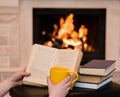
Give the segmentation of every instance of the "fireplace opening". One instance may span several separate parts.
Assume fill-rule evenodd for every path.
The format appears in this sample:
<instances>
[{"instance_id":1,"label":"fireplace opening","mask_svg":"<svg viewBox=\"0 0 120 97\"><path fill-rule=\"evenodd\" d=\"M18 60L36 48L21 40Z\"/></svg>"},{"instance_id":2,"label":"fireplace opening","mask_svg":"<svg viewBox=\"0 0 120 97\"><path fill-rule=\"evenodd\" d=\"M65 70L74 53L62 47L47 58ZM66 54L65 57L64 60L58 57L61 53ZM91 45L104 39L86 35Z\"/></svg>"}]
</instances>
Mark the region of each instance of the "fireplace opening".
<instances>
[{"instance_id":1,"label":"fireplace opening","mask_svg":"<svg viewBox=\"0 0 120 97\"><path fill-rule=\"evenodd\" d=\"M105 59L105 29L106 13L106 9L84 9L66 8L33 8L33 44L35 44L35 43L49 46L61 49L63 48L68 49L77 49L82 51L83 53L83 57L81 63L81 65L84 64L93 59Z\"/></svg>"}]
</instances>

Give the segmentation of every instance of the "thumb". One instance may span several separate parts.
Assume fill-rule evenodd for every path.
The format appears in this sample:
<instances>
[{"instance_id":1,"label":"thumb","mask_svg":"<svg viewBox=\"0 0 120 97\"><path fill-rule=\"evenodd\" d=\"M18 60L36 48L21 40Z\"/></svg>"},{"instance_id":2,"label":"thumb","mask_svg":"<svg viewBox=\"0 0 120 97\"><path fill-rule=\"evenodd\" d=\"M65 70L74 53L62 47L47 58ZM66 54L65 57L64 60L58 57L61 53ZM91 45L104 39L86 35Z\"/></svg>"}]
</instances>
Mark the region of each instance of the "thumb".
<instances>
[{"instance_id":1,"label":"thumb","mask_svg":"<svg viewBox=\"0 0 120 97\"><path fill-rule=\"evenodd\" d=\"M50 85L51 87L52 83L49 76L47 76L47 83L49 87Z\"/></svg>"}]
</instances>

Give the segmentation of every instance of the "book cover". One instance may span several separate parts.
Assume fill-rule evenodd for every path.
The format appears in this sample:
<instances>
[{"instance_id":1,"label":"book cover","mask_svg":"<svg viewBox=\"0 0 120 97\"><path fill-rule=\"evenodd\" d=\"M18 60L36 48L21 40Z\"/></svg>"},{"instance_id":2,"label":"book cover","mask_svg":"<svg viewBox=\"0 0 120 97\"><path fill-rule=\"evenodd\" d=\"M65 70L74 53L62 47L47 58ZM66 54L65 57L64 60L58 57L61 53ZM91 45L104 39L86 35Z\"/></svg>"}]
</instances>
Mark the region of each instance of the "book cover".
<instances>
[{"instance_id":1,"label":"book cover","mask_svg":"<svg viewBox=\"0 0 120 97\"><path fill-rule=\"evenodd\" d=\"M95 59L97 60L93 60L80 67L79 72L81 74L95 75L104 76L108 75L109 73L115 69L115 62L117 61L113 60L99 60Z\"/></svg>"},{"instance_id":2,"label":"book cover","mask_svg":"<svg viewBox=\"0 0 120 97\"><path fill-rule=\"evenodd\" d=\"M37 44L34 44L32 48L28 62L28 67L27 65L26 71L31 73L32 74L28 77L24 77L23 82L24 84L31 85L39 86L44 85L46 86L47 84L47 79L46 79L49 74L50 68L53 66L63 66L72 70L74 70L78 72L78 71L82 57L83 53L77 50L75 50L59 49L46 46Z\"/></svg>"}]
</instances>

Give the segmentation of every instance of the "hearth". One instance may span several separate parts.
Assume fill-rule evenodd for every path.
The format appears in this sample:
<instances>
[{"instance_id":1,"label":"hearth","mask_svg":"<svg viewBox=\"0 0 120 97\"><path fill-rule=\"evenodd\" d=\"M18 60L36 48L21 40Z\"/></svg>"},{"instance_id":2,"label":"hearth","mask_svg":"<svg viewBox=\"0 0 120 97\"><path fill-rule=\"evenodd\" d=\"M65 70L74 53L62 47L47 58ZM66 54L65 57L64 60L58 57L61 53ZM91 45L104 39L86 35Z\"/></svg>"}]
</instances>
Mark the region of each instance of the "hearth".
<instances>
[{"instance_id":1,"label":"hearth","mask_svg":"<svg viewBox=\"0 0 120 97\"><path fill-rule=\"evenodd\" d=\"M33 44L36 43L54 47L61 49L61 48L70 49L75 49L82 50L84 54L83 57L81 64L84 64L89 61L93 59L105 59L105 35L106 13L106 9L86 9L60 8L33 8Z\"/></svg>"}]
</instances>

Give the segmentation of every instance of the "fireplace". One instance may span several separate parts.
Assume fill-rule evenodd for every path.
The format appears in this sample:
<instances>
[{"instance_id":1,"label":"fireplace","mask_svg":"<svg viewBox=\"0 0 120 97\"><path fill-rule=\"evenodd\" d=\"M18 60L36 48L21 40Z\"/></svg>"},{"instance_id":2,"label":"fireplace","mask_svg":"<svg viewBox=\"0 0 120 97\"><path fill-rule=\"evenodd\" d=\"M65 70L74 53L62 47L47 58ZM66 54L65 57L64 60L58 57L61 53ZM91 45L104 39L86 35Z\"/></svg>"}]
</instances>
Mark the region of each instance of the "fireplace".
<instances>
[{"instance_id":1,"label":"fireplace","mask_svg":"<svg viewBox=\"0 0 120 97\"><path fill-rule=\"evenodd\" d=\"M105 32L105 59L110 60L116 60L116 69L119 70L120 70L120 26L119 28L120 22L120 1L116 0L110 0L106 1L102 0L76 0L78 1L70 0L34 0L22 0L20 6L20 15L19 19L20 23L19 22L20 28L19 34L20 36L19 44L20 48L20 66L27 64L27 60L29 59L29 56L33 42L33 29L34 31L33 24L33 8L38 8L42 9L46 8L59 9L79 9L106 9L106 15ZM87 29L87 26L86 27Z\"/></svg>"},{"instance_id":2,"label":"fireplace","mask_svg":"<svg viewBox=\"0 0 120 97\"><path fill-rule=\"evenodd\" d=\"M105 59L105 33L106 9L84 9L58 8L33 8L33 44L36 43L44 45L50 46L61 49L61 48L70 49L75 49L82 50L84 54L83 57L81 64L84 64L89 61L93 59ZM68 24L67 22L68 20ZM62 36L61 34L62 32Z\"/></svg>"}]
</instances>

